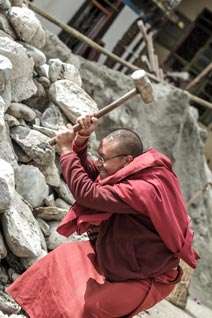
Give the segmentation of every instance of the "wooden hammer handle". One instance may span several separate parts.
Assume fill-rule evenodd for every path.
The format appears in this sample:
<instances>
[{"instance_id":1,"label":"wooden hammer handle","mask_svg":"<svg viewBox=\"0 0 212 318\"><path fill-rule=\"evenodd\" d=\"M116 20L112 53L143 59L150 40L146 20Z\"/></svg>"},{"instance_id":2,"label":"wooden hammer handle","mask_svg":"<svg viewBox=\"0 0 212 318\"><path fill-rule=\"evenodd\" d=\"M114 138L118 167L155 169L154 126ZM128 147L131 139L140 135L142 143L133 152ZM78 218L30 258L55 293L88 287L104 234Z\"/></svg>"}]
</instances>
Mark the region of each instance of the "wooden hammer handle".
<instances>
[{"instance_id":1,"label":"wooden hammer handle","mask_svg":"<svg viewBox=\"0 0 212 318\"><path fill-rule=\"evenodd\" d=\"M99 118L100 118L114 109L118 107L124 103L126 101L137 94L138 93L139 93L135 87L134 89L133 89L118 99L111 103L107 105L100 110L96 113L95 112L94 117ZM74 133L80 130L81 129L81 125L78 123L73 126ZM56 137L53 137L53 138L49 140L49 144L52 146L56 144Z\"/></svg>"}]
</instances>

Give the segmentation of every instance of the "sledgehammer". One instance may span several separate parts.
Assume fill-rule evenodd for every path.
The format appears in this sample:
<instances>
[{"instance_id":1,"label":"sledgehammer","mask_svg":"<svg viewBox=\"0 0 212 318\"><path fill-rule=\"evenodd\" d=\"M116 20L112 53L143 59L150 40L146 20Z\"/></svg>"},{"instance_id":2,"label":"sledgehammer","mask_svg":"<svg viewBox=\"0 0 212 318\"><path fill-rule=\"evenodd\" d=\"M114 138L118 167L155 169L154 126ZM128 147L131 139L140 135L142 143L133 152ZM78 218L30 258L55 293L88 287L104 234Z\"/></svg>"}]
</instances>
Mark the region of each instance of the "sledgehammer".
<instances>
[{"instance_id":1,"label":"sledgehammer","mask_svg":"<svg viewBox=\"0 0 212 318\"><path fill-rule=\"evenodd\" d=\"M146 104L153 102L154 98L153 89L151 85L151 83L148 77L147 76L145 71L140 69L141 70L137 70L131 74L132 79L134 80L135 88L113 102L104 107L96 113L93 115L97 118L99 118L121 105L132 97L138 94L140 94L143 101ZM73 127L75 133L81 129L81 125L77 123ZM49 144L52 146L56 144L56 137L50 139Z\"/></svg>"}]
</instances>

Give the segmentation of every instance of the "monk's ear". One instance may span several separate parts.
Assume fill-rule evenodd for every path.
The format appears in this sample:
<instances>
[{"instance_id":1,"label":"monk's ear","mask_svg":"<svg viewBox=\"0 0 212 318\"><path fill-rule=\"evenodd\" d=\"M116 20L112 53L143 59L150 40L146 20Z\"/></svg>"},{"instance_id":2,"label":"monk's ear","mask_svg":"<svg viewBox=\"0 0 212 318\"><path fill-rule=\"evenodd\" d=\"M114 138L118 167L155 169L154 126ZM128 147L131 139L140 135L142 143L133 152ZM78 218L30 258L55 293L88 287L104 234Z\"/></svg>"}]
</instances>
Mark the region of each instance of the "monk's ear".
<instances>
[{"instance_id":1,"label":"monk's ear","mask_svg":"<svg viewBox=\"0 0 212 318\"><path fill-rule=\"evenodd\" d=\"M126 166L133 161L133 159L132 155L127 155L124 159L124 168Z\"/></svg>"}]
</instances>

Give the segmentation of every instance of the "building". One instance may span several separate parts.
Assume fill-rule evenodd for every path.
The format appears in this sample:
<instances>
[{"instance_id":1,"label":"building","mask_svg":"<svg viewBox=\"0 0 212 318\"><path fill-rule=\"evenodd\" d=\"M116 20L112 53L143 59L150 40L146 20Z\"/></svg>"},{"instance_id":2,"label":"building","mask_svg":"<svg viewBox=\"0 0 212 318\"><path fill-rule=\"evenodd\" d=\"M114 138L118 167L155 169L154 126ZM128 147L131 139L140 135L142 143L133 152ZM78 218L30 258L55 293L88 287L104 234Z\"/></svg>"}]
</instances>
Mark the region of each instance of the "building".
<instances>
[{"instance_id":1,"label":"building","mask_svg":"<svg viewBox=\"0 0 212 318\"><path fill-rule=\"evenodd\" d=\"M139 19L145 23L147 34L153 33L154 50L158 58L160 67L166 75L168 79L176 85L207 101L212 103L212 0L192 0L168 0L90 0L58 0L34 0L33 2L52 15L76 29L105 48L131 63L149 71L148 64L144 59L146 52L145 42L137 24ZM43 25L51 31L58 34L59 38L70 47L73 53L81 55L90 60L94 60L125 73L129 72L128 68L97 52L86 44L78 40L57 26L41 18ZM212 169L212 109L197 103L192 103L199 111L199 123L208 130L209 135L206 145L206 156Z\"/></svg>"}]
</instances>

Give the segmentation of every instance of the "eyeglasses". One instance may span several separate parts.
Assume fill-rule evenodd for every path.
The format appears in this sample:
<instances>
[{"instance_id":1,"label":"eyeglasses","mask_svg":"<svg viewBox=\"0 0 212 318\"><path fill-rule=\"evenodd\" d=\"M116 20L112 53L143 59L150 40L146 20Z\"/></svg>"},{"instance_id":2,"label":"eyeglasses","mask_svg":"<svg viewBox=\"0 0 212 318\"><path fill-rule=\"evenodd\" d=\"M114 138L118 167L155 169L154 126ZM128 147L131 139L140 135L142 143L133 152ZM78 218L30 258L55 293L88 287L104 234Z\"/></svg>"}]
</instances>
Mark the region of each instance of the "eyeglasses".
<instances>
[{"instance_id":1,"label":"eyeglasses","mask_svg":"<svg viewBox=\"0 0 212 318\"><path fill-rule=\"evenodd\" d=\"M121 154L107 158L100 156L98 153L95 155L97 159L102 165L107 161L112 159L115 158L123 156L128 156L128 154Z\"/></svg>"}]
</instances>

